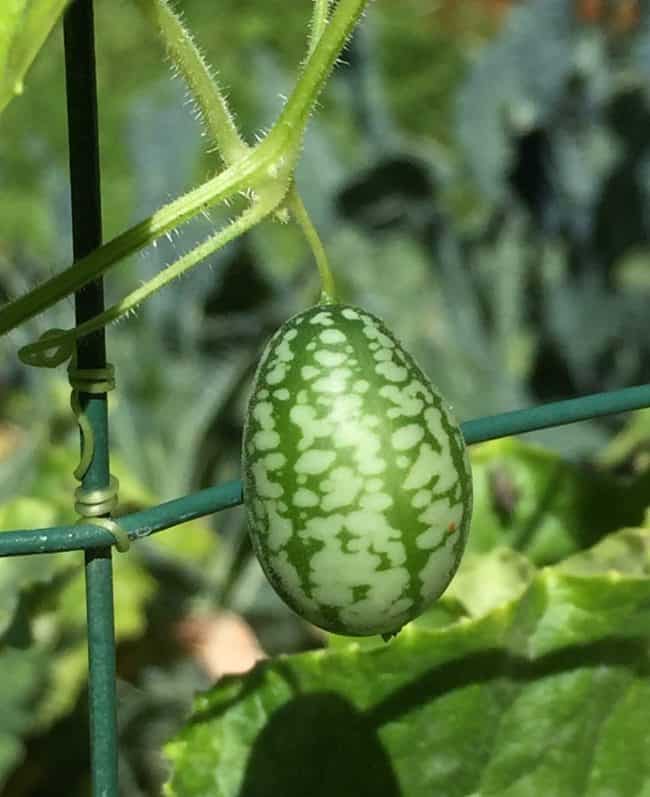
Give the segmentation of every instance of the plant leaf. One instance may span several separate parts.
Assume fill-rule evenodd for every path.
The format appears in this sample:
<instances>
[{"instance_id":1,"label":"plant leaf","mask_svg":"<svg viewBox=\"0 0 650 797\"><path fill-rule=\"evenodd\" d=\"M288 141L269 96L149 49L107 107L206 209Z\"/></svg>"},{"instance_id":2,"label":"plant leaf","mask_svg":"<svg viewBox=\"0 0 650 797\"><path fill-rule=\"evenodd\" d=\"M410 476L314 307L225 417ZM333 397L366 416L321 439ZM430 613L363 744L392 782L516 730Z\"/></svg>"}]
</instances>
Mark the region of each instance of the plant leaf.
<instances>
[{"instance_id":1,"label":"plant leaf","mask_svg":"<svg viewBox=\"0 0 650 797\"><path fill-rule=\"evenodd\" d=\"M0 681L0 705L2 705L2 714L0 718L0 788L1 790L7 777L22 757L24 736L32 724L32 715L33 705L43 687L46 676L46 656L43 651L33 647L28 649L3 645L0 651L0 667L2 674Z\"/></svg>"},{"instance_id":2,"label":"plant leaf","mask_svg":"<svg viewBox=\"0 0 650 797\"><path fill-rule=\"evenodd\" d=\"M626 797L639 796L650 779L650 738L646 732L650 698L648 641L650 637L650 578L629 572L607 572L607 541L592 550L592 558L603 560L603 572L579 575L570 568L548 567L536 573L523 595L477 618L437 628L409 625L389 644L367 650L353 643L342 649L310 652L261 664L245 677L226 678L197 698L189 723L165 748L173 768L165 791L166 797L276 795L417 797L434 794L455 797L514 797L549 793L559 797L594 797L608 793ZM638 529L632 533L648 562L649 530Z\"/></svg>"},{"instance_id":3,"label":"plant leaf","mask_svg":"<svg viewBox=\"0 0 650 797\"><path fill-rule=\"evenodd\" d=\"M35 585L49 582L58 574L70 569L76 560L68 554L49 554L29 557L8 557L0 558L0 639L10 625L19 606L21 593ZM0 508L0 530L36 528L54 525L57 520L57 509L50 503L40 498L18 497L3 504Z\"/></svg>"},{"instance_id":4,"label":"plant leaf","mask_svg":"<svg viewBox=\"0 0 650 797\"><path fill-rule=\"evenodd\" d=\"M0 112L14 96L22 94L25 75L53 27L63 12L68 0L4 0L3 12L0 18Z\"/></svg>"},{"instance_id":5,"label":"plant leaf","mask_svg":"<svg viewBox=\"0 0 650 797\"><path fill-rule=\"evenodd\" d=\"M616 480L609 474L583 468L564 460L550 450L511 438L498 440L472 447L471 456L474 487L474 509L467 549L479 553L485 553L499 546L507 546L525 553L537 566L552 563L596 543L604 535L622 527L641 525L648 502L650 474L644 474L628 482Z\"/></svg>"},{"instance_id":6,"label":"plant leaf","mask_svg":"<svg viewBox=\"0 0 650 797\"><path fill-rule=\"evenodd\" d=\"M32 621L35 637L48 648L50 655L49 688L44 692L32 717L34 727L42 729L72 709L86 681L88 664L85 589L85 575L81 565L81 560L77 557L78 569L64 584L58 585L48 593L44 603ZM115 583L114 587L115 621L115 636L118 643L140 637L144 633L146 625L146 605L156 591L156 583L132 555L114 557Z\"/></svg>"},{"instance_id":7,"label":"plant leaf","mask_svg":"<svg viewBox=\"0 0 650 797\"><path fill-rule=\"evenodd\" d=\"M511 549L500 547L487 554L480 555L469 552L465 555L458 571L444 595L447 600L454 599L464 607L469 616L478 617L511 600L520 596L534 577L535 569L526 557Z\"/></svg>"}]
</instances>

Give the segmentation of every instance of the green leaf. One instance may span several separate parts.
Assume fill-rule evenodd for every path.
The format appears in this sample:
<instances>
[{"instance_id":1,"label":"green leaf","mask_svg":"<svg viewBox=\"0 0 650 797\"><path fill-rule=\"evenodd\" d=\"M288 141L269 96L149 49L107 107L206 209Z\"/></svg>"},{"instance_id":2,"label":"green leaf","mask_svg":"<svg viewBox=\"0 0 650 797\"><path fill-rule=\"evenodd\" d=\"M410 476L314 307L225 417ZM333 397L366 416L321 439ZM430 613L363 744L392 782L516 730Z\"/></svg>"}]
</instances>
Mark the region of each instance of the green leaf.
<instances>
[{"instance_id":1,"label":"green leaf","mask_svg":"<svg viewBox=\"0 0 650 797\"><path fill-rule=\"evenodd\" d=\"M550 450L510 438L490 442L470 448L474 486L474 512L467 550L481 553L493 550L496 546L506 546L523 552L537 565L552 563L593 544L606 534L622 527L641 525L648 502L650 476L646 475L628 482L615 480L610 474L582 468L562 459Z\"/></svg>"},{"instance_id":2,"label":"green leaf","mask_svg":"<svg viewBox=\"0 0 650 797\"><path fill-rule=\"evenodd\" d=\"M33 719L36 727L43 728L72 709L87 678L87 640L85 586L85 578L81 559L77 558L78 571L64 583L58 585L47 595L45 603L34 614L32 624L35 638L50 649L51 656L50 686L39 703ZM140 637L146 629L146 605L156 592L156 582L139 563L134 555L114 556L114 593L115 635L117 643Z\"/></svg>"},{"instance_id":3,"label":"green leaf","mask_svg":"<svg viewBox=\"0 0 650 797\"><path fill-rule=\"evenodd\" d=\"M548 567L536 573L522 595L480 616L435 629L409 624L391 643L367 650L353 643L342 649L310 652L262 663L245 677L226 678L197 699L189 723L165 748L173 768L164 793L169 797L279 795L417 797L434 794L449 797L521 797L548 793L558 797L594 797L612 793L620 797L638 797L650 781L650 738L647 733L650 692L648 677L650 628L650 578L638 576L638 566L608 573L611 539L590 552L603 571L578 575L578 559L569 568ZM633 537L648 566L650 530L626 531L615 543Z\"/></svg>"},{"instance_id":4,"label":"green leaf","mask_svg":"<svg viewBox=\"0 0 650 797\"><path fill-rule=\"evenodd\" d=\"M32 643L25 651L26 655L37 649L44 653L40 668L45 683L30 709L25 729L31 732L45 730L56 720L72 710L87 680L87 640L85 586L82 554L75 552L35 556L0 558L0 639L9 632L19 616ZM118 643L139 638L145 633L148 621L147 608L162 584L151 572L146 551L156 552L176 566L191 565L204 567L218 551L218 538L208 523L203 520L195 520L137 543L128 554L114 556L115 634ZM72 474L79 457L76 446L46 446L42 451L35 466L33 482L22 485L29 496L20 496L0 505L0 530L35 529L76 522L73 506L73 492L77 483ZM154 505L159 498L146 490L117 457L111 457L111 469L119 481L120 505L126 508ZM3 751L2 727L0 722L0 778L2 774ZM16 740L11 749L18 755L20 744Z\"/></svg>"},{"instance_id":5,"label":"green leaf","mask_svg":"<svg viewBox=\"0 0 650 797\"><path fill-rule=\"evenodd\" d=\"M33 706L43 686L46 670L46 661L43 651L33 648L25 649L3 645L0 651L0 670L2 674L0 681L0 704L2 708L0 719L0 790L6 778L21 759L23 751L22 738L31 726Z\"/></svg>"},{"instance_id":6,"label":"green leaf","mask_svg":"<svg viewBox=\"0 0 650 797\"><path fill-rule=\"evenodd\" d=\"M434 603L432 607L412 621L412 625L426 629L432 629L450 625L464 617L468 617L468 613L462 603L450 595L451 586L442 598ZM371 636L354 638L328 633L326 637L329 649L346 650L352 646L356 649L368 650L372 648L385 647L386 641L382 636ZM460 571L455 578L460 575Z\"/></svg>"},{"instance_id":7,"label":"green leaf","mask_svg":"<svg viewBox=\"0 0 650 797\"><path fill-rule=\"evenodd\" d=\"M44 730L54 721L72 710L87 679L87 641L85 583L81 553L70 553L0 559L0 633L8 624L18 608L21 594L27 593L29 604L29 624L35 643L48 652L48 662L42 666L48 674L48 683L32 713L31 730ZM114 587L115 633L117 643L140 638L146 632L148 606L162 585L151 573L144 551L163 553L172 563L205 565L218 549L218 538L205 520L194 520L174 529L135 543L127 554L114 556ZM72 505L73 490L76 485L72 472L78 460L76 447L48 446L41 457L34 483L27 489L43 498L18 498L0 508L0 528L36 528L74 522L76 518ZM156 504L159 500L133 476L118 457L112 456L110 469L119 480L120 505L130 510ZM45 585L40 590L29 592L28 588L39 583ZM73 568L62 579L53 577Z\"/></svg>"},{"instance_id":8,"label":"green leaf","mask_svg":"<svg viewBox=\"0 0 650 797\"><path fill-rule=\"evenodd\" d=\"M624 465L628 461L635 471L650 470L650 409L644 409L636 412L631 415L627 424L608 444L598 457L598 461L603 465L611 467Z\"/></svg>"},{"instance_id":9,"label":"green leaf","mask_svg":"<svg viewBox=\"0 0 650 797\"><path fill-rule=\"evenodd\" d=\"M51 30L63 12L68 0L4 0L3 12L0 18L0 112L14 96L22 94L25 75Z\"/></svg>"},{"instance_id":10,"label":"green leaf","mask_svg":"<svg viewBox=\"0 0 650 797\"><path fill-rule=\"evenodd\" d=\"M646 529L624 529L607 537L590 550L581 552L565 560L557 566L558 571L579 574L586 574L609 573L612 577L622 574L637 576L650 577L650 535Z\"/></svg>"},{"instance_id":11,"label":"green leaf","mask_svg":"<svg viewBox=\"0 0 650 797\"><path fill-rule=\"evenodd\" d=\"M508 548L497 548L488 554L478 555L468 551L464 557L458 572L451 583L444 596L447 600L454 599L464 608L469 616L478 617L511 600L520 596L534 577L535 569L526 557Z\"/></svg>"},{"instance_id":12,"label":"green leaf","mask_svg":"<svg viewBox=\"0 0 650 797\"><path fill-rule=\"evenodd\" d=\"M51 581L55 576L71 568L75 560L68 554L47 554L28 557L10 557L0 558L0 637L4 634L11 623L18 608L21 592L37 584ZM51 526L56 522L57 516L56 508L46 501L37 498L19 497L0 505L0 530L25 529Z\"/></svg>"}]
</instances>

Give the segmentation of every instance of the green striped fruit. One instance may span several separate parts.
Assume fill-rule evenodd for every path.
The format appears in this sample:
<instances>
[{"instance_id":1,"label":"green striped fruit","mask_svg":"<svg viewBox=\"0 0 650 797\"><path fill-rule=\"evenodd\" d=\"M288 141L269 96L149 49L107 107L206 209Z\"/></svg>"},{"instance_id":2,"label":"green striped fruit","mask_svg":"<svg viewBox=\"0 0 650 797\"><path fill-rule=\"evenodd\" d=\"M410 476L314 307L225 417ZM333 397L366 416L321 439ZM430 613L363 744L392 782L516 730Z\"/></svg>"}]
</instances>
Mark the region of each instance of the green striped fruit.
<instances>
[{"instance_id":1,"label":"green striped fruit","mask_svg":"<svg viewBox=\"0 0 650 797\"><path fill-rule=\"evenodd\" d=\"M336 304L314 306L287 321L270 340L260 360L247 413L243 444L244 497L252 542L261 565L275 590L299 615L328 631L357 636L394 633L442 594L457 569L468 534L472 504L471 472L461 431L448 406L411 357L379 319L358 308Z\"/></svg>"}]
</instances>

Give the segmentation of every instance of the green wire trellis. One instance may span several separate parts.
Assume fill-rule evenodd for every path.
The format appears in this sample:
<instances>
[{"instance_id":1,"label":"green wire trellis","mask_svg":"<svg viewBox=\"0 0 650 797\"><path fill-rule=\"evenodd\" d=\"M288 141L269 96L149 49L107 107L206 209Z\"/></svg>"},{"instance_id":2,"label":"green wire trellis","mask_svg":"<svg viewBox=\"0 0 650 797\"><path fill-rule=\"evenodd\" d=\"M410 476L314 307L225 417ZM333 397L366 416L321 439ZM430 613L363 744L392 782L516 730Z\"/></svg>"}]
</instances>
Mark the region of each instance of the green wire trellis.
<instances>
[{"instance_id":1,"label":"green wire trellis","mask_svg":"<svg viewBox=\"0 0 650 797\"><path fill-rule=\"evenodd\" d=\"M75 525L3 532L0 536L0 557L84 550L85 564L89 665L89 703L92 782L95 797L118 797L118 761L115 674L115 647L113 605L112 546L120 542L108 528L88 522ZM92 0L74 0L64 15L64 29L74 253L75 262L101 244L101 211L93 14ZM461 424L464 437L469 444L650 406L650 384L480 418ZM119 526L133 541L185 522L242 503L242 484L237 480L120 517ZM80 484L83 491L106 491L110 483L106 393L86 393L80 388L77 396L94 436L93 456ZM103 329L87 336L77 350L77 368L104 370L107 364ZM101 278L78 292L75 298L76 324L80 324L104 310L103 285ZM97 519L100 524L109 514Z\"/></svg>"}]
</instances>

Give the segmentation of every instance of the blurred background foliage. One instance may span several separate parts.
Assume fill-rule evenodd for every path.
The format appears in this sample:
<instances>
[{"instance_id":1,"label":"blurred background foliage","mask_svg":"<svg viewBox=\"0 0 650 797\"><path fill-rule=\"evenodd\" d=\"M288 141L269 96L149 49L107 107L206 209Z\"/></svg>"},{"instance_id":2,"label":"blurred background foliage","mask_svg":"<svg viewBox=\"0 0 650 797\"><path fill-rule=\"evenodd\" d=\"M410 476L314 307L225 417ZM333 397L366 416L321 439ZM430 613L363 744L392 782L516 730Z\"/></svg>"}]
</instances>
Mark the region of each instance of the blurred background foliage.
<instances>
[{"instance_id":1,"label":"blurred background foliage","mask_svg":"<svg viewBox=\"0 0 650 797\"><path fill-rule=\"evenodd\" d=\"M310 123L297 180L327 247L344 300L364 306L387 321L464 419L560 398L649 381L650 217L650 95L650 16L633 0L375 0ZM111 445L121 486L122 512L239 476L240 435L248 387L261 345L278 324L319 296L317 273L297 228L269 221L149 301L135 316L108 331L109 359L116 364L119 389L110 396ZM259 655L322 645L322 636L289 614L267 585L249 548L240 509L159 535L115 563L123 794L157 795L165 767L157 750L186 714L190 697L226 668L219 655L240 636L244 666ZM650 410L527 435L525 441L500 441L473 450L477 506L470 547L474 556L508 545L537 566L555 562L622 526L642 523L650 484ZM10 693L0 698L0 781L7 796L87 794L84 610L78 558L73 554L38 560L0 560L0 656ZM180 81L173 77L158 42L130 0L96 0L96 19L105 238L111 237L214 172L218 164ZM28 73L24 95L10 103L0 120L0 296L11 299L70 262L71 253L62 39L58 25ZM17 361L16 349L48 328L72 323L70 299L0 341L0 527L25 528L70 521L77 438L63 373L28 370ZM184 0L177 3L228 93L241 128L250 140L273 121L304 54L310 3L306 0ZM110 302L167 264L227 217L218 208L120 267L105 280Z\"/></svg>"}]
</instances>

